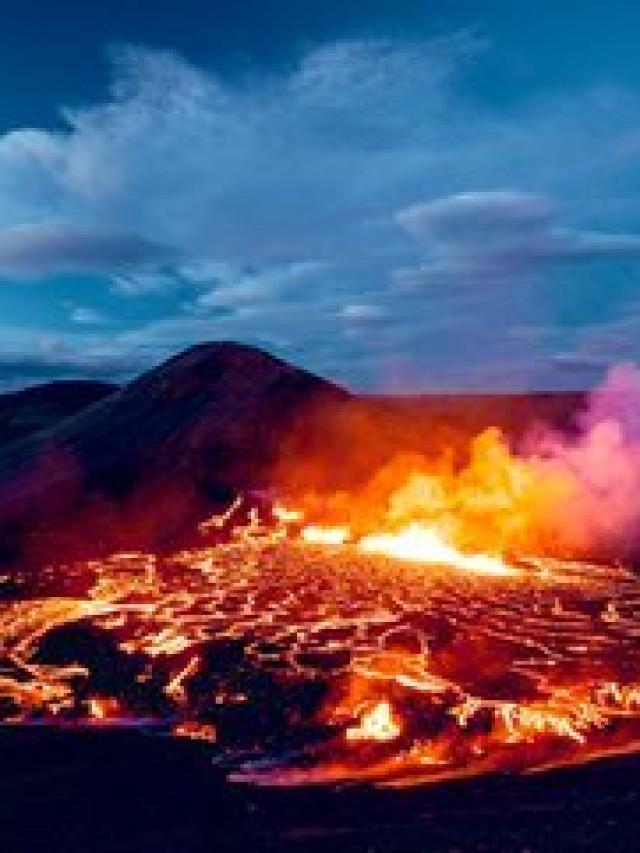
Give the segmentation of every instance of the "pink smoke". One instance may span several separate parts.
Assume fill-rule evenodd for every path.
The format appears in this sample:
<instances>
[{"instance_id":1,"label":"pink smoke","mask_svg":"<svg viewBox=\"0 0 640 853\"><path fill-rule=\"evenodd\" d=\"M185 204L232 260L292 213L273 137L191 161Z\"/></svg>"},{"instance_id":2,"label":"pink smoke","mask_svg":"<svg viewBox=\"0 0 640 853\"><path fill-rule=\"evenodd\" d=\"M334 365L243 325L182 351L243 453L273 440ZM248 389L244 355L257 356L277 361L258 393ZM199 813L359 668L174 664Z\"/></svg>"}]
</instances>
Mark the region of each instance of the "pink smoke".
<instances>
[{"instance_id":1,"label":"pink smoke","mask_svg":"<svg viewBox=\"0 0 640 853\"><path fill-rule=\"evenodd\" d=\"M551 507L547 521L554 539L566 547L594 554L603 554L627 559L640 556L640 367L629 362L612 367L603 384L590 393L586 409L577 417L578 433L571 437L553 432L528 438L527 455L542 474L551 473L560 475L571 485L560 506Z\"/></svg>"}]
</instances>

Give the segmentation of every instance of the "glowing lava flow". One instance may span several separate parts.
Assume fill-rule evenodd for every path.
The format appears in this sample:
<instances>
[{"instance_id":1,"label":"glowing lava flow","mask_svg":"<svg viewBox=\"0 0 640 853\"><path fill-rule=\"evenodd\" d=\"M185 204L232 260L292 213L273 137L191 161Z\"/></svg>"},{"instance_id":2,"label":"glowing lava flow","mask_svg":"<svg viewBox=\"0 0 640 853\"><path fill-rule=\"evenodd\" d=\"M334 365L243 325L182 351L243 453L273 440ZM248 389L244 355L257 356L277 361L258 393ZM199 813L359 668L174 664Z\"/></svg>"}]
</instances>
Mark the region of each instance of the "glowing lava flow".
<instances>
[{"instance_id":1,"label":"glowing lava flow","mask_svg":"<svg viewBox=\"0 0 640 853\"><path fill-rule=\"evenodd\" d=\"M443 540L436 531L417 523L412 523L398 533L387 533L371 534L358 541L358 548L365 553L378 554L413 562L451 566L459 569L485 575L504 576L518 574L517 569L504 562L500 557L483 554L465 554Z\"/></svg>"},{"instance_id":2,"label":"glowing lava flow","mask_svg":"<svg viewBox=\"0 0 640 853\"><path fill-rule=\"evenodd\" d=\"M396 532L379 532L366 535L355 541L355 547L363 553L380 555L410 562L435 565L443 565L478 574L500 577L517 575L519 571L516 567L509 564L497 555L478 553L471 554L465 553L446 541L434 528L428 527L418 522L413 522ZM330 546L342 545L350 541L351 533L348 526L324 526L311 524L301 528L300 537L305 543ZM300 511L286 511L287 516L298 520L303 517Z\"/></svg>"},{"instance_id":3,"label":"glowing lava flow","mask_svg":"<svg viewBox=\"0 0 640 853\"><path fill-rule=\"evenodd\" d=\"M621 567L542 557L519 559L516 567L487 552L471 553L469 540L440 535L441 527L417 521L387 525L363 534L346 525L331 527L308 523L301 511L283 508L265 521L252 511L219 542L219 532L230 518L229 511L200 526L200 541L172 554L117 553L98 560L43 568L35 589L29 577L16 577L16 590L0 602L0 723L93 726L141 725L200 742L229 767L231 778L263 784L301 784L367 780L379 785L414 785L502 770L527 772L640 749L640 579Z\"/></svg>"}]
</instances>

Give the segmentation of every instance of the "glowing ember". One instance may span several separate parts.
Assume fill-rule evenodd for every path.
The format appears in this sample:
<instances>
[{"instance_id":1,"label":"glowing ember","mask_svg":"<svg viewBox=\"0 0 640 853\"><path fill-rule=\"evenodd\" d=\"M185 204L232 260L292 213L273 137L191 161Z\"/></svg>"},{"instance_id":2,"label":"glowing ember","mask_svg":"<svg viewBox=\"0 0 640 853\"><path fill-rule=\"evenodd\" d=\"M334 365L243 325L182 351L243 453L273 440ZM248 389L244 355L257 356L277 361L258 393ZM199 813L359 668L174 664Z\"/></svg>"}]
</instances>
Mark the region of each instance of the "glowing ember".
<instances>
[{"instance_id":1,"label":"glowing ember","mask_svg":"<svg viewBox=\"0 0 640 853\"><path fill-rule=\"evenodd\" d=\"M90 717L97 721L105 721L117 718L120 712L119 704L115 699L107 697L94 697L89 699L88 708Z\"/></svg>"},{"instance_id":2,"label":"glowing ember","mask_svg":"<svg viewBox=\"0 0 640 853\"><path fill-rule=\"evenodd\" d=\"M276 503L272 508L272 512L275 519L285 525L302 521L303 517L303 513L301 511L288 508L281 504Z\"/></svg>"},{"instance_id":3,"label":"glowing ember","mask_svg":"<svg viewBox=\"0 0 640 853\"><path fill-rule=\"evenodd\" d=\"M317 525L306 525L301 532L301 538L306 542L315 544L330 545L340 545L344 543L348 540L350 533L349 528L344 526L336 527L325 527Z\"/></svg>"},{"instance_id":4,"label":"glowing ember","mask_svg":"<svg viewBox=\"0 0 640 853\"><path fill-rule=\"evenodd\" d=\"M378 741L383 742L393 740L399 736L401 732L400 726L396 720L389 702L383 700L364 712L358 725L348 728L345 733L346 741Z\"/></svg>"},{"instance_id":5,"label":"glowing ember","mask_svg":"<svg viewBox=\"0 0 640 853\"><path fill-rule=\"evenodd\" d=\"M214 743L217 738L217 732L215 726L211 724L201 723L190 721L186 721L176 725L173 729L173 734L178 737Z\"/></svg>"}]
</instances>

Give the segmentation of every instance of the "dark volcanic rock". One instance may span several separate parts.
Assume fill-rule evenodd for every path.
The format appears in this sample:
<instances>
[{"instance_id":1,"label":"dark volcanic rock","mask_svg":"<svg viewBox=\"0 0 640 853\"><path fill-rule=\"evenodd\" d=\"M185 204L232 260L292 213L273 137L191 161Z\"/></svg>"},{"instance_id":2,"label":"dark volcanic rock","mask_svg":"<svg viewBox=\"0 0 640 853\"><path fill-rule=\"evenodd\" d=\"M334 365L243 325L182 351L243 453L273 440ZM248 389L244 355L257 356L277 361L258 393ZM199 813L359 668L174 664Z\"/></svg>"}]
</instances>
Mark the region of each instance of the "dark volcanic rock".
<instances>
[{"instance_id":1,"label":"dark volcanic rock","mask_svg":"<svg viewBox=\"0 0 640 853\"><path fill-rule=\"evenodd\" d=\"M85 380L63 380L30 387L16 392L0 395L0 446L22 439L33 433L51 428L61 421L74 415L106 397L117 390L117 386L109 383Z\"/></svg>"}]
</instances>

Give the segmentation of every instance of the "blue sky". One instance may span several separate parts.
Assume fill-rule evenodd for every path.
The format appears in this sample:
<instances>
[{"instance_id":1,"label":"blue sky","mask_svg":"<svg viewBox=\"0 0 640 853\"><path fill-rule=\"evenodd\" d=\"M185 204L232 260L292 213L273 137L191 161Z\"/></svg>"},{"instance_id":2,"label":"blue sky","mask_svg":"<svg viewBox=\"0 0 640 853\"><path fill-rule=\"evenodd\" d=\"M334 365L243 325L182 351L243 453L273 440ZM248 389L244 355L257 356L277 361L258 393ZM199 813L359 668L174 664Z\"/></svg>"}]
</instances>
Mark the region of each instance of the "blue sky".
<instances>
[{"instance_id":1,"label":"blue sky","mask_svg":"<svg viewBox=\"0 0 640 853\"><path fill-rule=\"evenodd\" d=\"M57 377L106 377L121 381L197 340L234 339L254 343L357 389L393 391L586 387L598 380L609 363L640 358L640 72L635 41L640 15L635 3L470 2L205 2L155 3L153 13L124 2L97 4L0 1L0 389Z\"/></svg>"}]
</instances>

